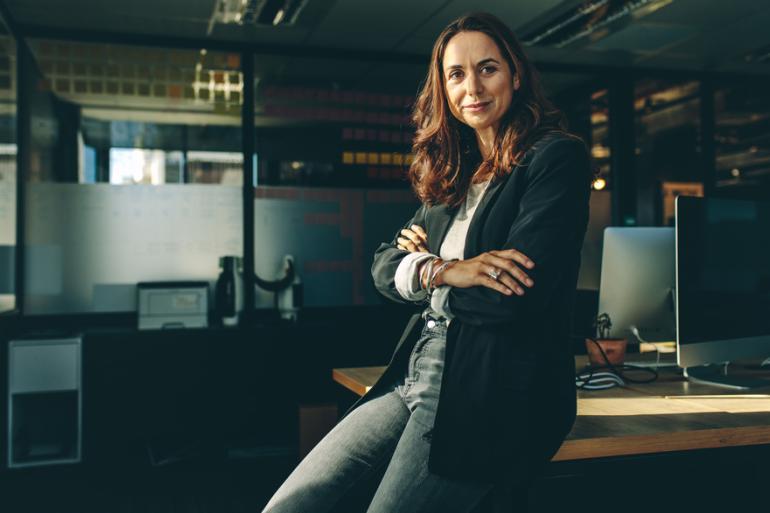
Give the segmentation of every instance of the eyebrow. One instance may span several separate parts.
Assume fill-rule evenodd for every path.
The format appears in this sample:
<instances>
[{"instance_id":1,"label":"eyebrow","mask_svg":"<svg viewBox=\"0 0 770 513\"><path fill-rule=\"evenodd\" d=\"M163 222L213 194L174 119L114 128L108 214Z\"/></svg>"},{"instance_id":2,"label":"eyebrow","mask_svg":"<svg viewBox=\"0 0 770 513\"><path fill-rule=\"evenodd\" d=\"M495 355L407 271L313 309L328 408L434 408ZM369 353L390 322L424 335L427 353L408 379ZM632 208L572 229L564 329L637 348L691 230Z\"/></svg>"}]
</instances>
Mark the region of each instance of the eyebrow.
<instances>
[{"instance_id":1,"label":"eyebrow","mask_svg":"<svg viewBox=\"0 0 770 513\"><path fill-rule=\"evenodd\" d=\"M499 63L496 59L492 58L488 58L480 61L476 64L477 67L486 64L490 63L494 63L499 65ZM464 67L460 64L455 64L446 68L446 71L448 71L456 69L461 69Z\"/></svg>"}]
</instances>

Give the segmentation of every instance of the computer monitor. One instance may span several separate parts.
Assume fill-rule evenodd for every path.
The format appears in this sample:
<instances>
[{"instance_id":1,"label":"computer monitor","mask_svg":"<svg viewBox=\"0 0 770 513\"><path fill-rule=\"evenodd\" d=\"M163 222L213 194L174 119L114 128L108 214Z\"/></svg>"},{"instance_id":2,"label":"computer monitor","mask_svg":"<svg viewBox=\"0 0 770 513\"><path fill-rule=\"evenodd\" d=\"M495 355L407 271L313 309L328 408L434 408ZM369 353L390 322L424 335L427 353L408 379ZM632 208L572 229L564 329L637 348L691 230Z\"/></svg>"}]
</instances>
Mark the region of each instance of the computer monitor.
<instances>
[{"instance_id":1,"label":"computer monitor","mask_svg":"<svg viewBox=\"0 0 770 513\"><path fill-rule=\"evenodd\" d=\"M770 356L770 203L732 199L677 197L676 204L677 356L679 366L686 368L686 375L694 381L706 381L736 388L746 388L755 384L767 386L768 382L743 383L724 374L725 365L700 368L695 366Z\"/></svg>"},{"instance_id":2,"label":"computer monitor","mask_svg":"<svg viewBox=\"0 0 770 513\"><path fill-rule=\"evenodd\" d=\"M673 292L675 274L674 269L674 229L669 227L627 227L611 227L605 229L603 246L598 313L608 313L612 324L610 336L614 338L626 338L631 342L659 342L675 340L675 324Z\"/></svg>"}]
</instances>

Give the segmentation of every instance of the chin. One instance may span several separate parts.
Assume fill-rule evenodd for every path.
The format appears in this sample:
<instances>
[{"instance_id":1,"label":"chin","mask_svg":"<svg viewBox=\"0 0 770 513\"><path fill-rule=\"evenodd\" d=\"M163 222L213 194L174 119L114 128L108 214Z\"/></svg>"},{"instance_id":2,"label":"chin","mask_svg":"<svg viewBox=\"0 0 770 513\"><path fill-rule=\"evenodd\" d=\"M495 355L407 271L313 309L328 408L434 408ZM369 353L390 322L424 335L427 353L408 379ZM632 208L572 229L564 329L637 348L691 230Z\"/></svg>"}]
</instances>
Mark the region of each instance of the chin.
<instances>
[{"instance_id":1,"label":"chin","mask_svg":"<svg viewBox=\"0 0 770 513\"><path fill-rule=\"evenodd\" d=\"M464 124L475 130L483 130L489 128L492 124L487 122L472 120L463 120Z\"/></svg>"}]
</instances>

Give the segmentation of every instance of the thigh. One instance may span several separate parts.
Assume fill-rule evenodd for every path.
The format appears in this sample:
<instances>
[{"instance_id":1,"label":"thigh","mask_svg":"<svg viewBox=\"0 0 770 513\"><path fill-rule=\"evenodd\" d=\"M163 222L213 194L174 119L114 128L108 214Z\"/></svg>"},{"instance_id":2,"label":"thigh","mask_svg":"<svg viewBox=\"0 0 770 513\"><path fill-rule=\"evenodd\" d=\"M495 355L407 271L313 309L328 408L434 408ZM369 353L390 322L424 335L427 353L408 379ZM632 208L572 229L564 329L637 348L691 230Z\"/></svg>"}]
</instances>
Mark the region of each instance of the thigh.
<instances>
[{"instance_id":1,"label":"thigh","mask_svg":"<svg viewBox=\"0 0 770 513\"><path fill-rule=\"evenodd\" d=\"M468 513L493 489L491 484L478 483L449 479L428 472L428 459L430 448L430 442L425 435L428 429L420 419L418 410L412 416L406 426L390 462L366 513L411 513Z\"/></svg>"},{"instance_id":2,"label":"thigh","mask_svg":"<svg viewBox=\"0 0 770 513\"><path fill-rule=\"evenodd\" d=\"M409 417L409 411L396 391L390 391L366 402L354 410L330 431L304 459L281 486L265 507L264 512L275 513L289 512L293 513L306 512L320 513L337 511L339 504L345 501L346 496L357 493L358 489L379 478L392 455Z\"/></svg>"}]
</instances>

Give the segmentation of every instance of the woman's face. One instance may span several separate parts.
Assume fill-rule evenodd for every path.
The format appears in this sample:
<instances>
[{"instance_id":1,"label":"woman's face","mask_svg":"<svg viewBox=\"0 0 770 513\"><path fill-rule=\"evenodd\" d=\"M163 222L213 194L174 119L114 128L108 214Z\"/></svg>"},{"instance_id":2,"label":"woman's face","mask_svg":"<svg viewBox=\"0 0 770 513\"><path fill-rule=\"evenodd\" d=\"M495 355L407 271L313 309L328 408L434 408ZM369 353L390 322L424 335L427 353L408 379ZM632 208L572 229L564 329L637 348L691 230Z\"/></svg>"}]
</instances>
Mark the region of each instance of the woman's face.
<instances>
[{"instance_id":1,"label":"woman's face","mask_svg":"<svg viewBox=\"0 0 770 513\"><path fill-rule=\"evenodd\" d=\"M449 40L443 56L442 68L446 94L450 110L455 117L478 132L492 129L495 133L502 117L510 107L514 90L518 88L518 79L514 80L510 67L502 55L496 43L486 33L474 32L459 32Z\"/></svg>"}]
</instances>

